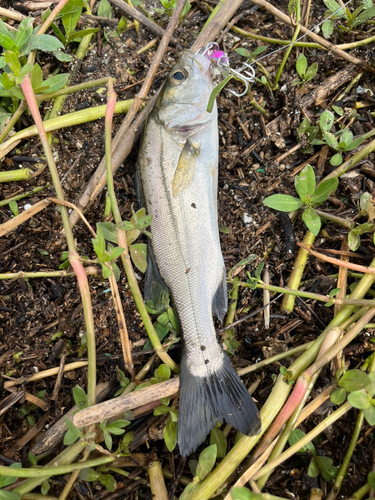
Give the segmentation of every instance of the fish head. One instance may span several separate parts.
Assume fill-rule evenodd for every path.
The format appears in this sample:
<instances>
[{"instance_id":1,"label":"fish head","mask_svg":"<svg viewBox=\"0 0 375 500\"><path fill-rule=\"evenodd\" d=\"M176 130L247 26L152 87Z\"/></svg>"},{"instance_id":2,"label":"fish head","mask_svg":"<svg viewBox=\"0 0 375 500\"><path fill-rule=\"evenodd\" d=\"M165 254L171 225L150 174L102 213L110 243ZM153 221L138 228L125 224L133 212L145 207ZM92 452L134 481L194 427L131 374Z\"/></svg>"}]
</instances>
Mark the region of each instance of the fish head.
<instances>
[{"instance_id":1,"label":"fish head","mask_svg":"<svg viewBox=\"0 0 375 500\"><path fill-rule=\"evenodd\" d=\"M178 134L186 137L195 133L215 118L215 113L208 113L206 110L211 92L213 88L210 67L211 63L209 59L190 50L185 50L182 54L170 73L159 98L155 109L159 123L169 132Z\"/></svg>"}]
</instances>

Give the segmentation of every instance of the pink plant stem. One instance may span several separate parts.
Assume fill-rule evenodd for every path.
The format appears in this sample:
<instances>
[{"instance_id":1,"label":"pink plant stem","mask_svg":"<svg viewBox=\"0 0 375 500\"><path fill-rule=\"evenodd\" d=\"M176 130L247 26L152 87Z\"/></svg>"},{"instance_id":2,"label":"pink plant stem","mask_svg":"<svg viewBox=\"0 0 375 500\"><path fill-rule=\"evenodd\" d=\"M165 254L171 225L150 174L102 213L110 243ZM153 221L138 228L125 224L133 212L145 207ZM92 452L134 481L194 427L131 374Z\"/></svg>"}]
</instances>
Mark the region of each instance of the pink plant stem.
<instances>
[{"instance_id":1,"label":"pink plant stem","mask_svg":"<svg viewBox=\"0 0 375 500\"><path fill-rule=\"evenodd\" d=\"M297 380L294 388L289 398L264 437L253 456L252 461L256 460L270 445L278 434L287 421L302 401L307 391L312 377L317 370L310 367L301 374ZM322 344L318 354L317 359L322 358L329 349L337 342L341 329L339 328L332 328L327 334Z\"/></svg>"},{"instance_id":2,"label":"pink plant stem","mask_svg":"<svg viewBox=\"0 0 375 500\"><path fill-rule=\"evenodd\" d=\"M321 253L311 249L309 246L299 243L298 245L305 250L310 254L323 261L328 262L336 266L341 267L345 267L349 269L354 271L359 272L366 274L375 274L375 267L367 267L344 261L321 254Z\"/></svg>"},{"instance_id":3,"label":"pink plant stem","mask_svg":"<svg viewBox=\"0 0 375 500\"><path fill-rule=\"evenodd\" d=\"M77 278L82 300L84 314L86 326L87 339L88 369L88 392L87 396L89 405L95 404L96 376L96 361L95 340L94 323L92 314L91 299L87 276L75 247L73 235L69 220L69 216L66 207L61 204L60 211L69 250L69 259ZM24 76L21 87L38 131L50 171L57 197L60 201L64 202L64 195L52 152L48 142L31 82L30 73Z\"/></svg>"}]
</instances>

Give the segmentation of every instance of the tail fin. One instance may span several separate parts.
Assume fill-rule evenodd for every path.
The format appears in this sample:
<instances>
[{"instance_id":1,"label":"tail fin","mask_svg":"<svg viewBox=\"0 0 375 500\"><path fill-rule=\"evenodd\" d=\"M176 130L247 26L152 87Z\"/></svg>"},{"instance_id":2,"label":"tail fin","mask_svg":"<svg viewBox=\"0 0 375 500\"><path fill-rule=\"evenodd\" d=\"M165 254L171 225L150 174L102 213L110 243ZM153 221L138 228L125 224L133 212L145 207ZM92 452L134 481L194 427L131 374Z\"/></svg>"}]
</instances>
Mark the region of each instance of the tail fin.
<instances>
[{"instance_id":1,"label":"tail fin","mask_svg":"<svg viewBox=\"0 0 375 500\"><path fill-rule=\"evenodd\" d=\"M195 377L189 371L186 365L186 357L183 352L181 363L180 396L178 426L178 441L180 452L183 457L188 456L203 442L210 431L217 423L224 420L240 432L249 436L256 435L261 431L261 422L258 410L253 400L230 363L228 356L224 354L224 362L222 368L206 377Z\"/></svg>"}]
</instances>

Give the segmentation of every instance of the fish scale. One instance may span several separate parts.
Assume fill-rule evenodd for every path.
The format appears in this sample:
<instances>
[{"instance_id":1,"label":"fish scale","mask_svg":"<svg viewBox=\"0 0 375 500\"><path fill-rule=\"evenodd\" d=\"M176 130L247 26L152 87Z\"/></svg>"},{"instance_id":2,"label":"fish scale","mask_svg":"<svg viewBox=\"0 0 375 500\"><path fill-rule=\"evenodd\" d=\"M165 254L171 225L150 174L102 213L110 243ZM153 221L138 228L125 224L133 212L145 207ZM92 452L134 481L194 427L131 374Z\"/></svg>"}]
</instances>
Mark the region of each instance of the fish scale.
<instances>
[{"instance_id":1,"label":"fish scale","mask_svg":"<svg viewBox=\"0 0 375 500\"><path fill-rule=\"evenodd\" d=\"M260 422L255 405L230 363L217 340L212 317L214 312L221 320L227 307L227 299L224 262L221 252L217 217L218 139L217 109L215 104L212 113L205 111L212 88L209 60L198 54L185 50L172 71L148 120L139 154L137 175L140 183L142 198L148 214L153 216L151 225L152 241L152 253L155 259L152 269L161 275L146 274L147 280L156 280L161 278L170 291L183 333L183 343L178 428L178 441L181 454L185 456L192 452L204 439L213 426L224 419L242 432L254 434L260 431Z\"/></svg>"}]
</instances>

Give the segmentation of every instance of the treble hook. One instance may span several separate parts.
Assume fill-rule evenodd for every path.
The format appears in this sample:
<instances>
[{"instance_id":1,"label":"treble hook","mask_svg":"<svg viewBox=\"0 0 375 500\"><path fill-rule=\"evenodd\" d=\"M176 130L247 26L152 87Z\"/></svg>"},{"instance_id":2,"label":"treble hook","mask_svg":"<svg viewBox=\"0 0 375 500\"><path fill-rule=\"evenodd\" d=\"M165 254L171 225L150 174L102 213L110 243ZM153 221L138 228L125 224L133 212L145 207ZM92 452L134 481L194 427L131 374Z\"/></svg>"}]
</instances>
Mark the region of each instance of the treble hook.
<instances>
[{"instance_id":1,"label":"treble hook","mask_svg":"<svg viewBox=\"0 0 375 500\"><path fill-rule=\"evenodd\" d=\"M255 72L254 68L246 63L244 63L242 67L238 70L233 69L228 66L228 70L230 74L231 74L238 79L245 85L245 90L240 94L230 89L226 89L236 97L240 97L244 96L247 92L249 87L249 83L253 82L255 78ZM246 69L250 70L251 72L246 71Z\"/></svg>"}]
</instances>

